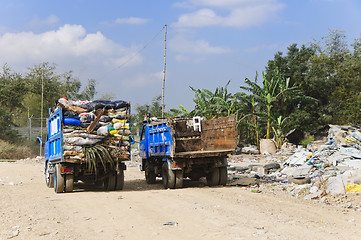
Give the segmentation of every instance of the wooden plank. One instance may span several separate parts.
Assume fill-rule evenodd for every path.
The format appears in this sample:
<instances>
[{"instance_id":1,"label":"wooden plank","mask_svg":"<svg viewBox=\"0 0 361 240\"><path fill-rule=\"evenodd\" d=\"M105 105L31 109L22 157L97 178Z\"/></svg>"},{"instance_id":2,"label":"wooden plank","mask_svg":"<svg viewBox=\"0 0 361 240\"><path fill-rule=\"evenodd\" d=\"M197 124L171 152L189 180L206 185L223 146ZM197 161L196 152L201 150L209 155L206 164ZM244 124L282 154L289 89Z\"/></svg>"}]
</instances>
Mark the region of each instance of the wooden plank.
<instances>
[{"instance_id":1,"label":"wooden plank","mask_svg":"<svg viewBox=\"0 0 361 240\"><path fill-rule=\"evenodd\" d=\"M176 147L175 151L176 153L181 152L185 152L200 151L202 146L201 145L201 138L182 138L182 140L180 140L176 139L176 142L175 147Z\"/></svg>"},{"instance_id":2,"label":"wooden plank","mask_svg":"<svg viewBox=\"0 0 361 240\"><path fill-rule=\"evenodd\" d=\"M178 120L173 123L173 127L175 135L176 138L185 137L199 136L202 134L198 131L194 131L193 122L192 118L188 120Z\"/></svg>"},{"instance_id":3,"label":"wooden plank","mask_svg":"<svg viewBox=\"0 0 361 240\"><path fill-rule=\"evenodd\" d=\"M202 132L201 136L202 142L202 149L205 151L217 150L230 149L236 149L236 125L235 116L233 116L222 118L210 120L202 121Z\"/></svg>"},{"instance_id":4,"label":"wooden plank","mask_svg":"<svg viewBox=\"0 0 361 240\"><path fill-rule=\"evenodd\" d=\"M101 116L104 114L105 110L105 108L103 109L98 109L98 112L95 119L87 128L87 133L91 133L93 131L100 120Z\"/></svg>"}]
</instances>

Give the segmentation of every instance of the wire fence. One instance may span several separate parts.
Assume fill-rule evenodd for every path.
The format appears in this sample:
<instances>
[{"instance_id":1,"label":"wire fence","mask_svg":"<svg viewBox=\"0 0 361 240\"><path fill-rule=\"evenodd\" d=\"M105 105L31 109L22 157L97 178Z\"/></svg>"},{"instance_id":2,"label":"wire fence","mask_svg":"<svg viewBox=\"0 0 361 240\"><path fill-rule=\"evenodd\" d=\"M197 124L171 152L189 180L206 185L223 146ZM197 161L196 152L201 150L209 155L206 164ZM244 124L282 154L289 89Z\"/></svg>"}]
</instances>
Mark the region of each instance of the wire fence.
<instances>
[{"instance_id":1,"label":"wire fence","mask_svg":"<svg viewBox=\"0 0 361 240\"><path fill-rule=\"evenodd\" d=\"M19 120L19 125L14 127L14 128L18 133L21 136L29 140L29 141L36 140L37 137L41 137L43 139L45 135L46 137L47 131L47 118L43 118L29 117L30 118L15 117L15 119ZM43 125L42 130L42 135L41 132L41 124L41 120Z\"/></svg>"}]
</instances>

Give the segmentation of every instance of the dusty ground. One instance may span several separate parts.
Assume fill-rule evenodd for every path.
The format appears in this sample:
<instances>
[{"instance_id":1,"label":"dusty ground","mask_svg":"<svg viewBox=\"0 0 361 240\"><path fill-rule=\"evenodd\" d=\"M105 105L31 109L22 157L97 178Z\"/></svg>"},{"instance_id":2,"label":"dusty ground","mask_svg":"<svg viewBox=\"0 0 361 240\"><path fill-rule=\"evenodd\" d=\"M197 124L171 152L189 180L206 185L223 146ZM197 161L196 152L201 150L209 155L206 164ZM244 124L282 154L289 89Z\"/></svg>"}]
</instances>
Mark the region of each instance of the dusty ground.
<instances>
[{"instance_id":1,"label":"dusty ground","mask_svg":"<svg viewBox=\"0 0 361 240\"><path fill-rule=\"evenodd\" d=\"M361 213L352 209L343 208L297 199L284 192L251 192L249 188L233 187L206 187L203 183L185 182L185 189L167 190L162 188L160 181L154 185L146 185L142 172L136 167L129 167L125 174L125 187L124 191L105 192L100 189L78 186L73 193L57 194L53 190L46 187L42 171L43 167L41 163L32 161L21 161L16 163L0 162L0 239L164 239L351 239L361 239Z\"/></svg>"}]
</instances>

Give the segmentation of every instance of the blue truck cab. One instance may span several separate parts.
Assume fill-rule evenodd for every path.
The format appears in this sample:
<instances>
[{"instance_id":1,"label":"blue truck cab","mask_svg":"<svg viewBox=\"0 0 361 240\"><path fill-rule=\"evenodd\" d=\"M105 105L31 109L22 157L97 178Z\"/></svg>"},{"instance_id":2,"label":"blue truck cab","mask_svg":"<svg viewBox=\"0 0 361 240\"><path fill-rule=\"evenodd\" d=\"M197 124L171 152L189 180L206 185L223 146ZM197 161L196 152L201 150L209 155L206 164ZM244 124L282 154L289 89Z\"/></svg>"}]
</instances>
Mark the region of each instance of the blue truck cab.
<instances>
[{"instance_id":1,"label":"blue truck cab","mask_svg":"<svg viewBox=\"0 0 361 240\"><path fill-rule=\"evenodd\" d=\"M149 158L151 156L166 157L170 157L172 152L172 137L171 133L172 131L170 127L164 122L159 122L161 123L153 124L145 123L142 130L141 135L139 150L140 157L143 159Z\"/></svg>"},{"instance_id":2,"label":"blue truck cab","mask_svg":"<svg viewBox=\"0 0 361 240\"><path fill-rule=\"evenodd\" d=\"M165 188L179 188L183 186L183 179L188 177L193 180L198 180L202 177L206 177L209 186L221 185L225 185L227 181L227 155L236 151L236 125L235 116L228 117L210 120L203 120L199 117L191 118L180 118L157 120L158 119L145 121L142 127L139 145L139 153L142 161L141 170L145 172L145 176L147 183L151 184L155 183L157 177L162 177L162 183Z\"/></svg>"}]
</instances>

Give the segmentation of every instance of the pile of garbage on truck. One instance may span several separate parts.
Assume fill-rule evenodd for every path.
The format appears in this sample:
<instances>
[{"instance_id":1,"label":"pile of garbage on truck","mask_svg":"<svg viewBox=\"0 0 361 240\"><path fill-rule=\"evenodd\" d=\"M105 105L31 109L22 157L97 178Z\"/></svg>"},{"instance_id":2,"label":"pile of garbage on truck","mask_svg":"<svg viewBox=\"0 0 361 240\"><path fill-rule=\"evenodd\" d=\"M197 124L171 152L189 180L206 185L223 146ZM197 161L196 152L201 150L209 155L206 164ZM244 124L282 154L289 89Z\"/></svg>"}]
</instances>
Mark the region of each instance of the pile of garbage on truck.
<instances>
[{"instance_id":1,"label":"pile of garbage on truck","mask_svg":"<svg viewBox=\"0 0 361 240\"><path fill-rule=\"evenodd\" d=\"M230 157L228 171L229 175L229 185L252 186L258 190L267 188L273 190L278 188L289 192L295 197L300 197L306 200L316 200L327 201L327 198L344 195L350 193L356 193L361 191L361 129L357 126L348 126L328 125L328 135L321 140L315 141L306 147L289 143L285 143L278 152L274 154L249 154L250 149L254 153L256 153L256 149L251 146L244 147L247 154L241 154ZM361 205L357 207L361 210Z\"/></svg>"},{"instance_id":2,"label":"pile of garbage on truck","mask_svg":"<svg viewBox=\"0 0 361 240\"><path fill-rule=\"evenodd\" d=\"M109 153L114 160L129 160L130 134L130 103L120 100L113 101L107 100L85 101L73 101L62 98L58 100L54 110L61 107L63 115L63 140L64 138L63 153L64 159L71 161L85 161L85 157L84 148L101 145L106 146Z\"/></svg>"}]
</instances>

